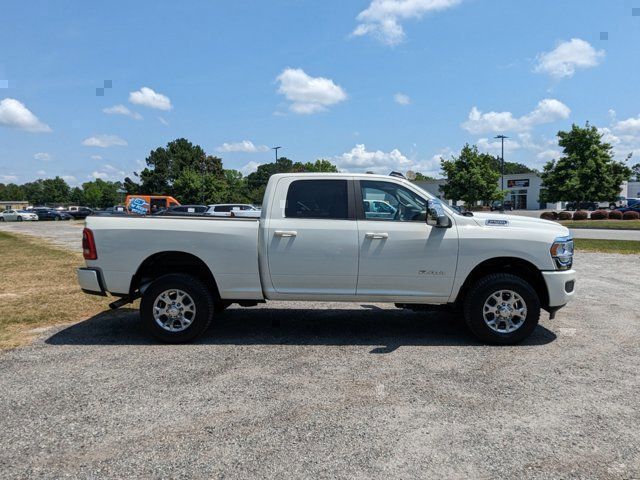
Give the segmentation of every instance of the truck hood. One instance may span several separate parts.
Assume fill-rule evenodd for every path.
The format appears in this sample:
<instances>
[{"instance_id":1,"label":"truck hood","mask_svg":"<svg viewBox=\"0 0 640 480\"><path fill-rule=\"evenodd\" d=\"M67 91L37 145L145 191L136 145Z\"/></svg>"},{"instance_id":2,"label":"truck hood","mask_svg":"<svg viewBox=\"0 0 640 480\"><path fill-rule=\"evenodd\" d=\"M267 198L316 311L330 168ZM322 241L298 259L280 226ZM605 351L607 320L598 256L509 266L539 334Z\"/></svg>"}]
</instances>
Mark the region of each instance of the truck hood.
<instances>
[{"instance_id":1,"label":"truck hood","mask_svg":"<svg viewBox=\"0 0 640 480\"><path fill-rule=\"evenodd\" d=\"M563 236L570 236L569 230L565 227L556 222L525 216L511 215L481 212L474 212L472 217L477 224L482 227L495 228L504 228L508 229L513 228L536 229L547 231L556 237Z\"/></svg>"}]
</instances>

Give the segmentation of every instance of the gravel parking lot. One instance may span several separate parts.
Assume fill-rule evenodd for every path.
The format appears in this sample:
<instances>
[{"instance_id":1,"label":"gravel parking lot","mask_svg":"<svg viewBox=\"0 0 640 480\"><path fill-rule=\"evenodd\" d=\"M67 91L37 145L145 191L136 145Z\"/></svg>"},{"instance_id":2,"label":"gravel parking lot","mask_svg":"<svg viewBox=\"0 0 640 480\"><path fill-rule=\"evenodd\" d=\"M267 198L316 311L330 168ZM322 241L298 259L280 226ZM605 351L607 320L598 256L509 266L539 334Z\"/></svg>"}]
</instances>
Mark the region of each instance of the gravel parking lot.
<instances>
[{"instance_id":1,"label":"gravel parking lot","mask_svg":"<svg viewBox=\"0 0 640 480\"><path fill-rule=\"evenodd\" d=\"M386 305L269 303L268 308L228 309L204 339L194 345L156 345L140 330L134 310L104 313L80 323L46 330L34 345L0 354L0 477L5 478L122 478L126 477L219 478L638 478L640 474L640 378L638 364L640 349L640 318L635 273L628 265L639 263L640 257L578 253L579 297L552 321L545 314L534 336L518 347L491 347L478 344L454 315L405 312ZM273 318L282 321L279 328L272 327Z\"/></svg>"},{"instance_id":2,"label":"gravel parking lot","mask_svg":"<svg viewBox=\"0 0 640 480\"><path fill-rule=\"evenodd\" d=\"M84 220L71 220L67 221L50 221L0 222L0 231L5 231L11 233L16 233L43 238L52 244L78 252L82 252L81 239L82 241L82 230L85 224Z\"/></svg>"}]
</instances>

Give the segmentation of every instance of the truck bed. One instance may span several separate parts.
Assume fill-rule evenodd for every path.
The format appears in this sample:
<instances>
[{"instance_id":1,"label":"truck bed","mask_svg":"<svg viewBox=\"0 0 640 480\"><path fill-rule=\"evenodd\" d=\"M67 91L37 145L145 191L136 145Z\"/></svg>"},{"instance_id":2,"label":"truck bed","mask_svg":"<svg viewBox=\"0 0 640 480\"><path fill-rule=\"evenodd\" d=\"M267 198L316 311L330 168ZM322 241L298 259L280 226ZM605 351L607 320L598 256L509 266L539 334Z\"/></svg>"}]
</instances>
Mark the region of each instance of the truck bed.
<instances>
[{"instance_id":1,"label":"truck bed","mask_svg":"<svg viewBox=\"0 0 640 480\"><path fill-rule=\"evenodd\" d=\"M221 297L225 299L263 299L258 266L258 246L259 218L248 218L173 216L150 216L144 217L115 215L111 216L91 216L86 218L86 227L92 230L97 247L98 261L87 260L87 266L92 267L108 266L109 270L100 269L105 289L114 294L129 294L132 272L136 272L143 262L153 256L167 252L179 252L195 256L209 266L215 277Z\"/></svg>"}]
</instances>

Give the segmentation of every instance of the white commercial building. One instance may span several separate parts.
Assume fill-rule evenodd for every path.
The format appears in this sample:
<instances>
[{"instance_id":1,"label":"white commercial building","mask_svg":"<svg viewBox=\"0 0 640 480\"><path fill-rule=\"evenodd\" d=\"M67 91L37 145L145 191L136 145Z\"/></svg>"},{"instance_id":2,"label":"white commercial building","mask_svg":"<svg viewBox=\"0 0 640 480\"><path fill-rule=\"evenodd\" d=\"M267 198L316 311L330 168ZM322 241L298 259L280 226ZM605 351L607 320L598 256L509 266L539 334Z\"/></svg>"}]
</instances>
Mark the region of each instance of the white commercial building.
<instances>
[{"instance_id":1,"label":"white commercial building","mask_svg":"<svg viewBox=\"0 0 640 480\"><path fill-rule=\"evenodd\" d=\"M536 210L541 209L558 210L564 208L565 202L551 203L540 203L540 193L543 188L541 177L534 173L528 173L524 174L512 174L504 176L504 189L509 191L505 200L511 201L514 209L521 209ZM439 188L447 183L447 179L437 179L439 180L419 181L413 182L430 193L451 204L451 200L445 199ZM621 185L620 196L626 198L640 198L640 182L625 182ZM498 186L502 189L502 176L498 180Z\"/></svg>"}]
</instances>

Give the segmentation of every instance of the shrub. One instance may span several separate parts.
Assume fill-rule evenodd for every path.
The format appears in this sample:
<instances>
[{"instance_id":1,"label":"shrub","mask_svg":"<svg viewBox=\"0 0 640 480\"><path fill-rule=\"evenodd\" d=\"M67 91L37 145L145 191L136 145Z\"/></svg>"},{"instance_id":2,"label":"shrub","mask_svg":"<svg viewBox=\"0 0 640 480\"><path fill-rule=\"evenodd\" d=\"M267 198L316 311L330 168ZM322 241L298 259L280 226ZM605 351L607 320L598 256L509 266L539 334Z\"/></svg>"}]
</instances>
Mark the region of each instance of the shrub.
<instances>
[{"instance_id":1,"label":"shrub","mask_svg":"<svg viewBox=\"0 0 640 480\"><path fill-rule=\"evenodd\" d=\"M613 210L609 212L609 219L614 220L622 220L623 216L622 212L618 210Z\"/></svg>"},{"instance_id":2,"label":"shrub","mask_svg":"<svg viewBox=\"0 0 640 480\"><path fill-rule=\"evenodd\" d=\"M597 210L593 212L592 211L590 218L593 220L604 220L609 218L609 212L605 210Z\"/></svg>"},{"instance_id":3,"label":"shrub","mask_svg":"<svg viewBox=\"0 0 640 480\"><path fill-rule=\"evenodd\" d=\"M542 219L549 220L556 220L557 218L557 213L555 212L545 211L540 214L540 218Z\"/></svg>"},{"instance_id":4,"label":"shrub","mask_svg":"<svg viewBox=\"0 0 640 480\"><path fill-rule=\"evenodd\" d=\"M632 211L631 210L629 211L624 212L623 216L623 220L636 220L640 219L640 215L638 212Z\"/></svg>"},{"instance_id":5,"label":"shrub","mask_svg":"<svg viewBox=\"0 0 640 480\"><path fill-rule=\"evenodd\" d=\"M568 211L561 211L558 216L558 219L561 220L571 220L572 218L572 213Z\"/></svg>"},{"instance_id":6,"label":"shrub","mask_svg":"<svg viewBox=\"0 0 640 480\"><path fill-rule=\"evenodd\" d=\"M573 215L573 220L587 220L588 218L588 212L583 210L577 210Z\"/></svg>"}]
</instances>

